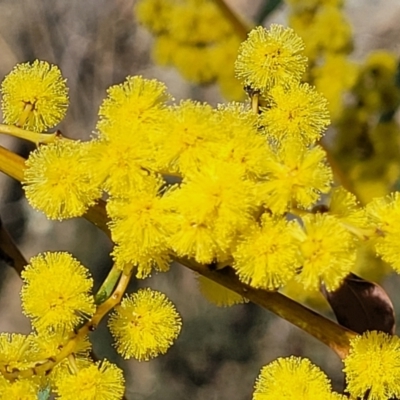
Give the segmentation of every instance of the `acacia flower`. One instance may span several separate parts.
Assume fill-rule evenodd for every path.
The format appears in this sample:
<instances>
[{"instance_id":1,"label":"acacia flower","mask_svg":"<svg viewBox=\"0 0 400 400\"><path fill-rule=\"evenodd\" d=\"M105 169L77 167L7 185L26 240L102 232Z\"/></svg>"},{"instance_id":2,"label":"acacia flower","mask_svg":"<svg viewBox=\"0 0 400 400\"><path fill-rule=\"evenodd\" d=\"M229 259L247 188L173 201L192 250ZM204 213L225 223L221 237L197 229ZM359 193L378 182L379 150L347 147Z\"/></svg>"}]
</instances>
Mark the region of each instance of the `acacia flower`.
<instances>
[{"instance_id":1,"label":"acacia flower","mask_svg":"<svg viewBox=\"0 0 400 400\"><path fill-rule=\"evenodd\" d=\"M364 398L366 392L369 391L368 400L386 400L392 398L398 398L400 395L400 340L398 336L392 336L383 332L371 331L359 336L352 340L349 354L343 361L345 366L344 371L346 375L347 391L355 398Z\"/></svg>"},{"instance_id":2,"label":"acacia flower","mask_svg":"<svg viewBox=\"0 0 400 400\"><path fill-rule=\"evenodd\" d=\"M244 86L249 86L255 90L267 91L276 85L285 85L295 81L299 81L306 68L307 58L301 54L304 49L304 44L301 38L290 28L285 28L280 25L272 24L269 30L262 27L257 27L248 34L248 39L241 44L235 66L236 75L240 79Z\"/></svg>"},{"instance_id":3,"label":"acacia flower","mask_svg":"<svg viewBox=\"0 0 400 400\"><path fill-rule=\"evenodd\" d=\"M286 283L294 276L296 268L300 265L297 251L298 243L293 234L294 224L288 223L285 219L275 218L264 214L261 218L261 226L255 225L250 229L246 233L243 240L239 242L237 247L233 254L234 260L233 266L240 280L256 288L261 288L269 290L277 289Z\"/></svg>"},{"instance_id":4,"label":"acacia flower","mask_svg":"<svg viewBox=\"0 0 400 400\"><path fill-rule=\"evenodd\" d=\"M307 359L292 356L287 358L280 358L265 366L261 370L255 384L255 391L253 395L253 400L299 399L304 400L328 400L331 396L331 384L325 373Z\"/></svg>"},{"instance_id":5,"label":"acacia flower","mask_svg":"<svg viewBox=\"0 0 400 400\"><path fill-rule=\"evenodd\" d=\"M93 283L88 270L69 254L60 252L47 252L33 257L26 268L22 273L24 284L21 294L23 309L26 315L31 318L32 325L39 331L49 327L72 329L86 317L91 316L95 309L94 300L90 293Z\"/></svg>"},{"instance_id":6,"label":"acacia flower","mask_svg":"<svg viewBox=\"0 0 400 400\"><path fill-rule=\"evenodd\" d=\"M91 365L85 368L80 369L74 374L62 374L57 380L55 390L57 394L57 399L64 400L74 400L78 397L82 400L118 400L122 399L124 392L124 379L122 371L116 365L104 360Z\"/></svg>"},{"instance_id":7,"label":"acacia flower","mask_svg":"<svg viewBox=\"0 0 400 400\"><path fill-rule=\"evenodd\" d=\"M355 257L354 238L340 223L335 217L327 214L312 214L303 217L303 227L297 230L297 239L302 243L300 244L302 268L300 274L296 276L297 280L301 282L306 290L319 290L321 283L324 283L328 291L333 291L337 289L353 267L355 262Z\"/></svg>"},{"instance_id":8,"label":"acacia flower","mask_svg":"<svg viewBox=\"0 0 400 400\"><path fill-rule=\"evenodd\" d=\"M27 199L32 207L45 213L49 219L64 219L83 215L89 206L93 204L102 195L97 180L92 179L93 175L86 165L85 159L88 149L86 144L74 141L60 139L48 145L42 145L31 153L25 165L23 185Z\"/></svg>"},{"instance_id":9,"label":"acacia flower","mask_svg":"<svg viewBox=\"0 0 400 400\"><path fill-rule=\"evenodd\" d=\"M245 303L249 301L239 294L205 277L200 275L197 279L199 286L201 292L206 299L213 304L220 307L224 307L231 306L237 304Z\"/></svg>"},{"instance_id":10,"label":"acacia flower","mask_svg":"<svg viewBox=\"0 0 400 400\"><path fill-rule=\"evenodd\" d=\"M99 120L97 124L97 128L101 139L114 140L126 139L127 135L131 136L135 135L136 128L145 125L147 129L151 129L153 124L159 121L160 117L165 106L165 102L171 98L167 92L165 84L153 79L154 80L145 79L141 76L128 76L122 84L111 86L107 91L107 96L102 103L99 110Z\"/></svg>"},{"instance_id":11,"label":"acacia flower","mask_svg":"<svg viewBox=\"0 0 400 400\"><path fill-rule=\"evenodd\" d=\"M249 107L239 103L230 103L218 106L216 114L219 126L219 133L220 139L218 145L214 148L216 157L221 160L234 163L243 167L245 175L251 178L262 176L267 171L267 165L266 161L269 155L265 140L265 135L260 132L257 125L258 119Z\"/></svg>"},{"instance_id":12,"label":"acacia flower","mask_svg":"<svg viewBox=\"0 0 400 400\"><path fill-rule=\"evenodd\" d=\"M90 148L85 159L87 169L93 179L92 182L100 187L110 195L118 197L122 196L127 192L135 189L136 186L142 185L144 180L148 179L149 175L149 170L152 170L153 164L154 149L150 146L141 129L128 140L92 140L86 144Z\"/></svg>"},{"instance_id":13,"label":"acacia flower","mask_svg":"<svg viewBox=\"0 0 400 400\"><path fill-rule=\"evenodd\" d=\"M321 137L330 122L326 99L312 87L306 83L300 84L297 82L287 87L279 85L273 87L269 93L269 102L268 107L264 109L260 117L260 122L265 128L268 135L275 139L280 140L283 136L296 137L302 139L306 145L312 144Z\"/></svg>"},{"instance_id":14,"label":"acacia flower","mask_svg":"<svg viewBox=\"0 0 400 400\"><path fill-rule=\"evenodd\" d=\"M267 162L267 179L262 185L260 190L263 194L265 205L275 213L285 213L293 204L305 208L309 207L315 203L319 198L321 193L325 193L329 192L332 179L332 173L330 167L326 165L325 154L324 150L319 146L308 149L304 145L299 139L291 138L284 138L275 148L271 146L270 156Z\"/></svg>"},{"instance_id":15,"label":"acacia flower","mask_svg":"<svg viewBox=\"0 0 400 400\"><path fill-rule=\"evenodd\" d=\"M178 105L169 108L164 120L164 128L162 133L156 137L158 150L157 154L159 167L164 170L183 173L195 169L205 161L203 160L211 158L215 152L215 148L220 144L220 136L219 125L216 119L215 112L211 106L189 100L183 101Z\"/></svg>"},{"instance_id":16,"label":"acacia flower","mask_svg":"<svg viewBox=\"0 0 400 400\"><path fill-rule=\"evenodd\" d=\"M255 192L255 184L243 177L243 167L237 164L209 160L199 169L191 174L185 179L178 189L169 191L166 197L166 201L171 207L171 230L170 245L178 255L183 256L194 257L199 263L209 263L229 252L236 238L237 234L246 228L252 220L252 214L256 207Z\"/></svg>"},{"instance_id":17,"label":"acacia flower","mask_svg":"<svg viewBox=\"0 0 400 400\"><path fill-rule=\"evenodd\" d=\"M346 226L350 225L363 228L367 226L368 222L366 213L365 209L361 207L355 195L349 192L342 187L336 187L332 189L330 195L331 195L329 203L329 213L337 218Z\"/></svg>"},{"instance_id":18,"label":"acacia flower","mask_svg":"<svg viewBox=\"0 0 400 400\"><path fill-rule=\"evenodd\" d=\"M181 319L173 304L170 301L163 293L146 288L139 291L124 298L119 306L116 307L110 317L108 325L112 334L116 341L117 352L127 359L133 357L140 361L146 361L166 352L180 333L181 325Z\"/></svg>"},{"instance_id":19,"label":"acacia flower","mask_svg":"<svg viewBox=\"0 0 400 400\"><path fill-rule=\"evenodd\" d=\"M32 64L28 63L18 64L4 79L1 86L1 92L3 97L2 108L4 121L8 124L12 125L22 122L22 127L31 130L41 132L56 125L64 118L68 104L68 90L59 68L44 61L35 60ZM21 117L25 120L20 122Z\"/></svg>"},{"instance_id":20,"label":"acacia flower","mask_svg":"<svg viewBox=\"0 0 400 400\"><path fill-rule=\"evenodd\" d=\"M119 197L111 197L107 203L107 212L111 220L109 224L113 241L117 244L113 252L117 264L122 265L129 264L138 267L137 278L145 278L150 274L153 267L161 271L167 271L169 267L169 261L167 241L168 230L164 221L166 212L160 192L164 182L160 177L149 176L133 189L124 193Z\"/></svg>"}]
</instances>

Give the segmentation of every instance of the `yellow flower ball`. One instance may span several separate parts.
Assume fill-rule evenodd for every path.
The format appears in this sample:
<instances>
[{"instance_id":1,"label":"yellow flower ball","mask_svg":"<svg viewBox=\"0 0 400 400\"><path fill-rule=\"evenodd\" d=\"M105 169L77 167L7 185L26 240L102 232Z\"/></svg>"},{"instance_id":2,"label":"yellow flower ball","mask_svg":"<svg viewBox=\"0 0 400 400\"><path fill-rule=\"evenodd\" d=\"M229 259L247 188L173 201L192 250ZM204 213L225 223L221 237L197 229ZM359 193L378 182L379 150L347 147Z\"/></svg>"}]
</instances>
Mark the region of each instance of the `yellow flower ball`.
<instances>
[{"instance_id":1,"label":"yellow flower ball","mask_svg":"<svg viewBox=\"0 0 400 400\"><path fill-rule=\"evenodd\" d=\"M35 60L32 64L28 63L18 64L5 78L1 86L1 91L3 98L2 105L3 117L6 124L17 125L30 130L41 132L58 124L65 116L68 105L68 89L58 67L50 64L44 61Z\"/></svg>"}]
</instances>

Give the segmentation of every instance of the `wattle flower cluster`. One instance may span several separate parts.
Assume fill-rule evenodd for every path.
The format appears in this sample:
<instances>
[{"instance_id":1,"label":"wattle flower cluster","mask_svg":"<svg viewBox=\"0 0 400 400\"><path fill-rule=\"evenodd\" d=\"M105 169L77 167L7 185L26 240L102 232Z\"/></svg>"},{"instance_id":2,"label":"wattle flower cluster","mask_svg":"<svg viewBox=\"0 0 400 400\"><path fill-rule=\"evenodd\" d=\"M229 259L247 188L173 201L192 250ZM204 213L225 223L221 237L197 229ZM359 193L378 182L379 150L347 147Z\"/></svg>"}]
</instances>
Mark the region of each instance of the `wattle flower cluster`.
<instances>
[{"instance_id":1,"label":"wattle flower cluster","mask_svg":"<svg viewBox=\"0 0 400 400\"><path fill-rule=\"evenodd\" d=\"M335 291L354 266L359 244L373 237L377 254L399 270L398 220L400 204L397 194L373 201L364 209L359 206L354 196L342 188L332 188L333 175L320 142L329 123L327 101L313 87L301 81L307 65L303 42L290 28L273 25L269 29L255 28L241 46L235 65L236 74L250 96L250 103L231 103L215 107L189 100L174 104L163 83L136 76L110 88L100 108L95 137L87 143L58 138L32 152L26 163L23 184L29 203L52 219L61 220L81 216L102 198L106 199L108 225L114 245L112 256L123 278L129 279L133 271L138 279L150 276L153 270L167 272L172 259L188 258L220 269L230 265L243 283L259 289L278 290L294 280L306 291L318 291L323 284L328 291ZM94 363L90 358L87 337L78 337L75 331L101 311L102 307L91 292L92 282L86 269L67 253L46 253L33 258L23 274L24 286L22 292L23 308L35 331L29 336L0 336L0 349L4 348L0 365L2 373L40 371L40 360L57 363L45 383L62 399L68 399L85 388L87 399L119 399L123 391L123 378L120 370L108 362ZM147 289L128 296L116 307L108 323L122 357L146 360L166 352L180 332L181 320L173 305L163 294ZM40 131L59 123L67 104L65 83L56 69L38 62L17 67L2 84L4 116L8 123ZM287 361L277 361L263 371L256 385L255 400L282 397L291 394L275 383L289 376L293 378L294 393L304 389L310 399L339 399L341 395L333 393L324 374L309 363L292 358ZM202 278L201 291L216 304L225 305L246 301L243 297ZM0 393L3 397L16 390L35 393L44 389L42 381L32 379L30 389L18 380L12 384L0 379ZM367 386L349 374L349 390L359 397ZM28 96L18 90L18 83L30 78L34 83ZM54 275L61 278L49 289L48 283ZM351 373L352 361L357 356L350 356L346 367ZM60 354L68 355L65 365ZM94 388L103 385L99 395ZM398 395L397 388L387 392Z\"/></svg>"},{"instance_id":2,"label":"wattle flower cluster","mask_svg":"<svg viewBox=\"0 0 400 400\"><path fill-rule=\"evenodd\" d=\"M123 84L111 87L100 109L96 138L86 143L73 142L62 139L35 151L28 160L23 184L30 203L47 214L49 218L62 219L82 215L103 193L107 194L107 213L110 219L109 226L114 244L113 257L121 270L129 266L136 268L136 277L148 277L152 270L167 271L172 255L192 258L203 264L217 263L234 266L241 280L258 288L277 290L293 278L301 282L305 289L317 290L322 282L333 291L349 271L354 260L354 238L335 215L310 213L322 194L331 191L332 173L326 162L324 150L317 144L329 122L326 101L314 88L299 81L306 67L302 41L291 29L273 25L270 29L256 28L241 46L235 68L242 83L256 93L263 105L256 110L250 105L234 103L219 106L214 109L208 105L187 100L177 104L169 104L171 98L162 82L129 76ZM289 220L287 215L301 216L310 212L302 221Z\"/></svg>"}]
</instances>

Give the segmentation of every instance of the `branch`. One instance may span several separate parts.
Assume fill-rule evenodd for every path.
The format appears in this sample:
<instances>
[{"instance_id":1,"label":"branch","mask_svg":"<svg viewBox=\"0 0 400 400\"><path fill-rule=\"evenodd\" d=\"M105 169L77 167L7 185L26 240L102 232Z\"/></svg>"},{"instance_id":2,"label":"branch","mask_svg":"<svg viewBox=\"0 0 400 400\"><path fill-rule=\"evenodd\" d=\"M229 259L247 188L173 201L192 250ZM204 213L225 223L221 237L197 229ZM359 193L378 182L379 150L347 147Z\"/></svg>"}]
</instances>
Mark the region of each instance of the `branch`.
<instances>
[{"instance_id":1,"label":"branch","mask_svg":"<svg viewBox=\"0 0 400 400\"><path fill-rule=\"evenodd\" d=\"M333 350L342 358L347 355L349 348L349 340L353 338L356 334L319 314L277 292L272 292L253 288L239 281L233 270L229 267L217 271L213 271L207 266L196 263L195 261L184 258L174 257L177 262L238 293L246 298L297 326L327 345ZM24 159L6 149L0 147L0 170L19 180L18 177L22 177L22 171L24 167ZM107 224L108 218L105 209L105 202L99 202L93 206L91 210L86 213L84 217L91 222L102 229L108 236L110 233ZM9 161L8 165L5 161Z\"/></svg>"},{"instance_id":2,"label":"branch","mask_svg":"<svg viewBox=\"0 0 400 400\"><path fill-rule=\"evenodd\" d=\"M342 360L348 353L350 340L356 336L356 333L345 328L280 293L276 292L253 288L245 284L240 281L231 267L227 267L221 270L214 270L205 265L200 264L191 259L175 257L175 261L200 274L245 297L254 303L272 312L308 333L331 348Z\"/></svg>"}]
</instances>

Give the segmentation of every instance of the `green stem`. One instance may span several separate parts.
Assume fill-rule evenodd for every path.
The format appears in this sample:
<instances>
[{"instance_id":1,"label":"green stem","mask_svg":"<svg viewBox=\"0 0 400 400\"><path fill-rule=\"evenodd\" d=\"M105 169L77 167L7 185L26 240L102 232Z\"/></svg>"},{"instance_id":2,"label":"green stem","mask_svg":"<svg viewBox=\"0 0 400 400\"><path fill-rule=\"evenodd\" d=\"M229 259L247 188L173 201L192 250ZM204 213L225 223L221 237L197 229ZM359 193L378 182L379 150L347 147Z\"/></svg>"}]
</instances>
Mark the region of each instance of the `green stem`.
<instances>
[{"instance_id":1,"label":"green stem","mask_svg":"<svg viewBox=\"0 0 400 400\"><path fill-rule=\"evenodd\" d=\"M108 275L97 292L94 298L96 304L100 304L106 301L111 295L117 283L121 276L122 272L121 270L117 268L115 263L109 272Z\"/></svg>"},{"instance_id":2,"label":"green stem","mask_svg":"<svg viewBox=\"0 0 400 400\"><path fill-rule=\"evenodd\" d=\"M349 223L341 222L342 226L358 238L363 241L371 240L372 238L376 238L380 236L384 236L383 232L380 231L376 229L371 228L369 229L365 228L361 228L350 224Z\"/></svg>"},{"instance_id":3,"label":"green stem","mask_svg":"<svg viewBox=\"0 0 400 400\"><path fill-rule=\"evenodd\" d=\"M45 144L52 143L59 135L57 132L53 133L42 133L26 130L13 125L0 124L0 133L1 133L27 140L36 144L36 145L41 144Z\"/></svg>"}]
</instances>

